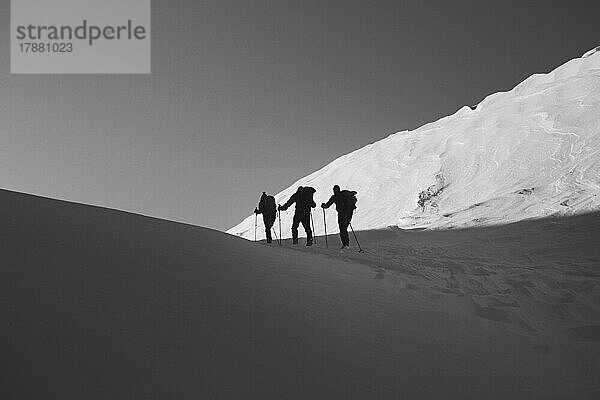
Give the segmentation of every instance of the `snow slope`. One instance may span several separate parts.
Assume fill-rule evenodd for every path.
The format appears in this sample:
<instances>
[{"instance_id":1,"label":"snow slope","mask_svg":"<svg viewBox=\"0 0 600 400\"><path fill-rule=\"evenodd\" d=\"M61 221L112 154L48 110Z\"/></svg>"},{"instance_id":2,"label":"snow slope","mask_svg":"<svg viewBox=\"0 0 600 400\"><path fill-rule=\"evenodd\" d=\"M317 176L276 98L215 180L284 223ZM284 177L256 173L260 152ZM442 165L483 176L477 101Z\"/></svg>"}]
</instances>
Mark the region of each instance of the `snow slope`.
<instances>
[{"instance_id":1,"label":"snow slope","mask_svg":"<svg viewBox=\"0 0 600 400\"><path fill-rule=\"evenodd\" d=\"M302 184L317 188L316 199L318 203L329 198L333 184L358 191L358 207L353 223L355 229L369 229L395 225L402 227L446 228L496 224L556 214L573 214L600 209L600 77L600 52L594 49L546 74L535 74L508 92L495 93L484 99L474 110L465 106L452 115L414 130L400 132L341 157L319 170L299 180L276 196L277 203L282 203ZM254 238L254 219L252 215L227 232L249 239ZM292 212L282 213L283 236L289 238ZM329 233L337 232L335 211L328 211L327 224ZM322 212L317 208L315 222L317 234L323 233ZM261 221L257 237L264 238ZM423 207L419 205L420 193Z\"/></svg>"},{"instance_id":2,"label":"snow slope","mask_svg":"<svg viewBox=\"0 0 600 400\"><path fill-rule=\"evenodd\" d=\"M261 245L208 229L112 210L0 190L0 383L0 399L10 399L418 399L596 399L599 389L600 328L598 263L600 248L592 245L598 236L600 214L575 218L523 222L507 226L456 231L361 232L367 254L342 257L333 249Z\"/></svg>"}]
</instances>

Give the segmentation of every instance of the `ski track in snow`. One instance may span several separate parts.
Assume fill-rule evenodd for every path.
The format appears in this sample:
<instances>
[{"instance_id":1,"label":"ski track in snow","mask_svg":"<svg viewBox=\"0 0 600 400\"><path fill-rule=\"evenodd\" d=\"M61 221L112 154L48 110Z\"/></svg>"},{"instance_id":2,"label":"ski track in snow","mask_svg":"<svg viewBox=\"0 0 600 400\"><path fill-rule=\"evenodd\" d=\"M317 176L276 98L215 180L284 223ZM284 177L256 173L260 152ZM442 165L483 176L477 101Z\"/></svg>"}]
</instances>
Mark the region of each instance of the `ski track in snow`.
<instances>
[{"instance_id":1,"label":"ski track in snow","mask_svg":"<svg viewBox=\"0 0 600 400\"><path fill-rule=\"evenodd\" d=\"M548 74L534 74L509 91L492 94L481 101L474 111L465 105L454 114L411 131L398 132L339 158L317 171L297 181L275 196L278 204L283 204L301 184L316 187L315 201L318 205L329 198L334 184L358 192L358 208L352 221L355 231L388 227L441 229L505 223L557 214L571 215L600 209L600 62L600 52L589 51L584 57L571 60ZM227 233L254 240L254 216L250 215ZM437 183L438 175L444 180L444 187L423 209L417 204L419 194ZM337 233L337 217L333 208L326 211L327 233ZM293 210L281 214L283 238L289 238ZM317 207L313 214L316 232L320 234L324 232L322 211ZM264 239L264 228L260 217L257 239Z\"/></svg>"}]
</instances>

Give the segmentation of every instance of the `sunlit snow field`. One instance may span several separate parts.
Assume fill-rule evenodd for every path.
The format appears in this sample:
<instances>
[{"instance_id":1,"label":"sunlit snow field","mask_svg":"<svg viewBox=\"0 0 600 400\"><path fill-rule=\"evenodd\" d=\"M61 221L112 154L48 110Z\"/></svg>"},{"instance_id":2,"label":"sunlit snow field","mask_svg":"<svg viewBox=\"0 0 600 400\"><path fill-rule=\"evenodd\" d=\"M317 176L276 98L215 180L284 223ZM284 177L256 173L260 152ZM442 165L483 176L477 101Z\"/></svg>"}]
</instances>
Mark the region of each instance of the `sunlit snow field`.
<instances>
[{"instance_id":1,"label":"sunlit snow field","mask_svg":"<svg viewBox=\"0 0 600 400\"><path fill-rule=\"evenodd\" d=\"M379 228L390 226L440 228L450 228L498 224L551 215L569 215L596 210L600 207L600 62L600 52L590 51L582 57L569 61L548 74L534 74L510 91L492 94L479 103L475 109L465 106L452 115L414 130L400 132L341 157L319 170L299 180L275 196L278 203L284 203L300 184L317 188L316 203L328 200L334 184L357 191L359 200L353 223L355 230ZM251 215L227 232L249 239L254 239L254 216ZM282 213L283 236L289 238L292 212ZM327 213L327 226L330 233L337 232L336 213L329 209ZM320 209L316 209L314 219L317 233L323 233L323 217ZM423 208L418 204L419 194L429 191ZM257 238L264 239L261 221Z\"/></svg>"}]
</instances>

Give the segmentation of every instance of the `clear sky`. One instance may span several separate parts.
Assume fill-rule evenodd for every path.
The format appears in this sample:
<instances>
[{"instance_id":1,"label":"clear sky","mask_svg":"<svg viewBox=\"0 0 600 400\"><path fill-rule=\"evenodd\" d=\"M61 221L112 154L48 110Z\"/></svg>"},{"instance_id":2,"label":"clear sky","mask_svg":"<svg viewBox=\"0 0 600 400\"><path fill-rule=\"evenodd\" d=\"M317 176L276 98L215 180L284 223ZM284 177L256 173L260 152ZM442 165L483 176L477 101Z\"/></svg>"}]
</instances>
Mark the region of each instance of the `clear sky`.
<instances>
[{"instance_id":1,"label":"clear sky","mask_svg":"<svg viewBox=\"0 0 600 400\"><path fill-rule=\"evenodd\" d=\"M358 1L346 0L308 1L152 0L152 75L10 75L9 0L0 0L0 188L21 191L115 208L227 230L253 211L262 190L274 193L346 153L400 130L411 129L457 111L462 105L475 104L492 92L508 90L533 73L546 72L600 44L597 1Z\"/></svg>"}]
</instances>

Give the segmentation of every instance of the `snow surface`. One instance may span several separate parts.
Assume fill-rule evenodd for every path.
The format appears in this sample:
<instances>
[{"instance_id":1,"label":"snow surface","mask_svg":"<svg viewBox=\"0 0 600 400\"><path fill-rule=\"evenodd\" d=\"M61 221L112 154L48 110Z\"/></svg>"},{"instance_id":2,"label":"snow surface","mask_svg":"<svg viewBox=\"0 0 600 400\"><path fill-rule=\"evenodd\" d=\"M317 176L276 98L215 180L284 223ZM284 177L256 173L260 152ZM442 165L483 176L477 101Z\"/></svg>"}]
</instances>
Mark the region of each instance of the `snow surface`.
<instances>
[{"instance_id":1,"label":"snow surface","mask_svg":"<svg viewBox=\"0 0 600 400\"><path fill-rule=\"evenodd\" d=\"M365 254L347 250L344 255L322 246L299 247L256 244L214 230L116 211L0 190L0 317L0 399L305 399L597 399L600 388L600 274L600 246L595 246L600 230L600 213L576 217L523 221L511 225L450 231L385 230L360 232Z\"/></svg>"},{"instance_id":2,"label":"snow surface","mask_svg":"<svg viewBox=\"0 0 600 400\"><path fill-rule=\"evenodd\" d=\"M486 98L473 110L466 106L451 115L411 131L402 131L339 158L317 171L297 181L275 196L278 203L284 203L301 184L317 188L315 199L318 204L329 199L334 184L358 192L358 208L352 221L355 231L389 226L420 227L435 229L498 224L551 215L569 215L600 209L600 191L600 52L592 50L583 57L571 60L549 73L533 75L509 91L492 94ZM254 239L254 215L250 216L226 232L249 239ZM327 211L327 233L337 233L336 212L331 209ZM283 237L289 237L293 209L282 214ZM323 218L321 210L316 208L314 218L317 234L323 234ZM257 238L264 239L264 229L260 217ZM425 207L418 204L421 192Z\"/></svg>"}]
</instances>

